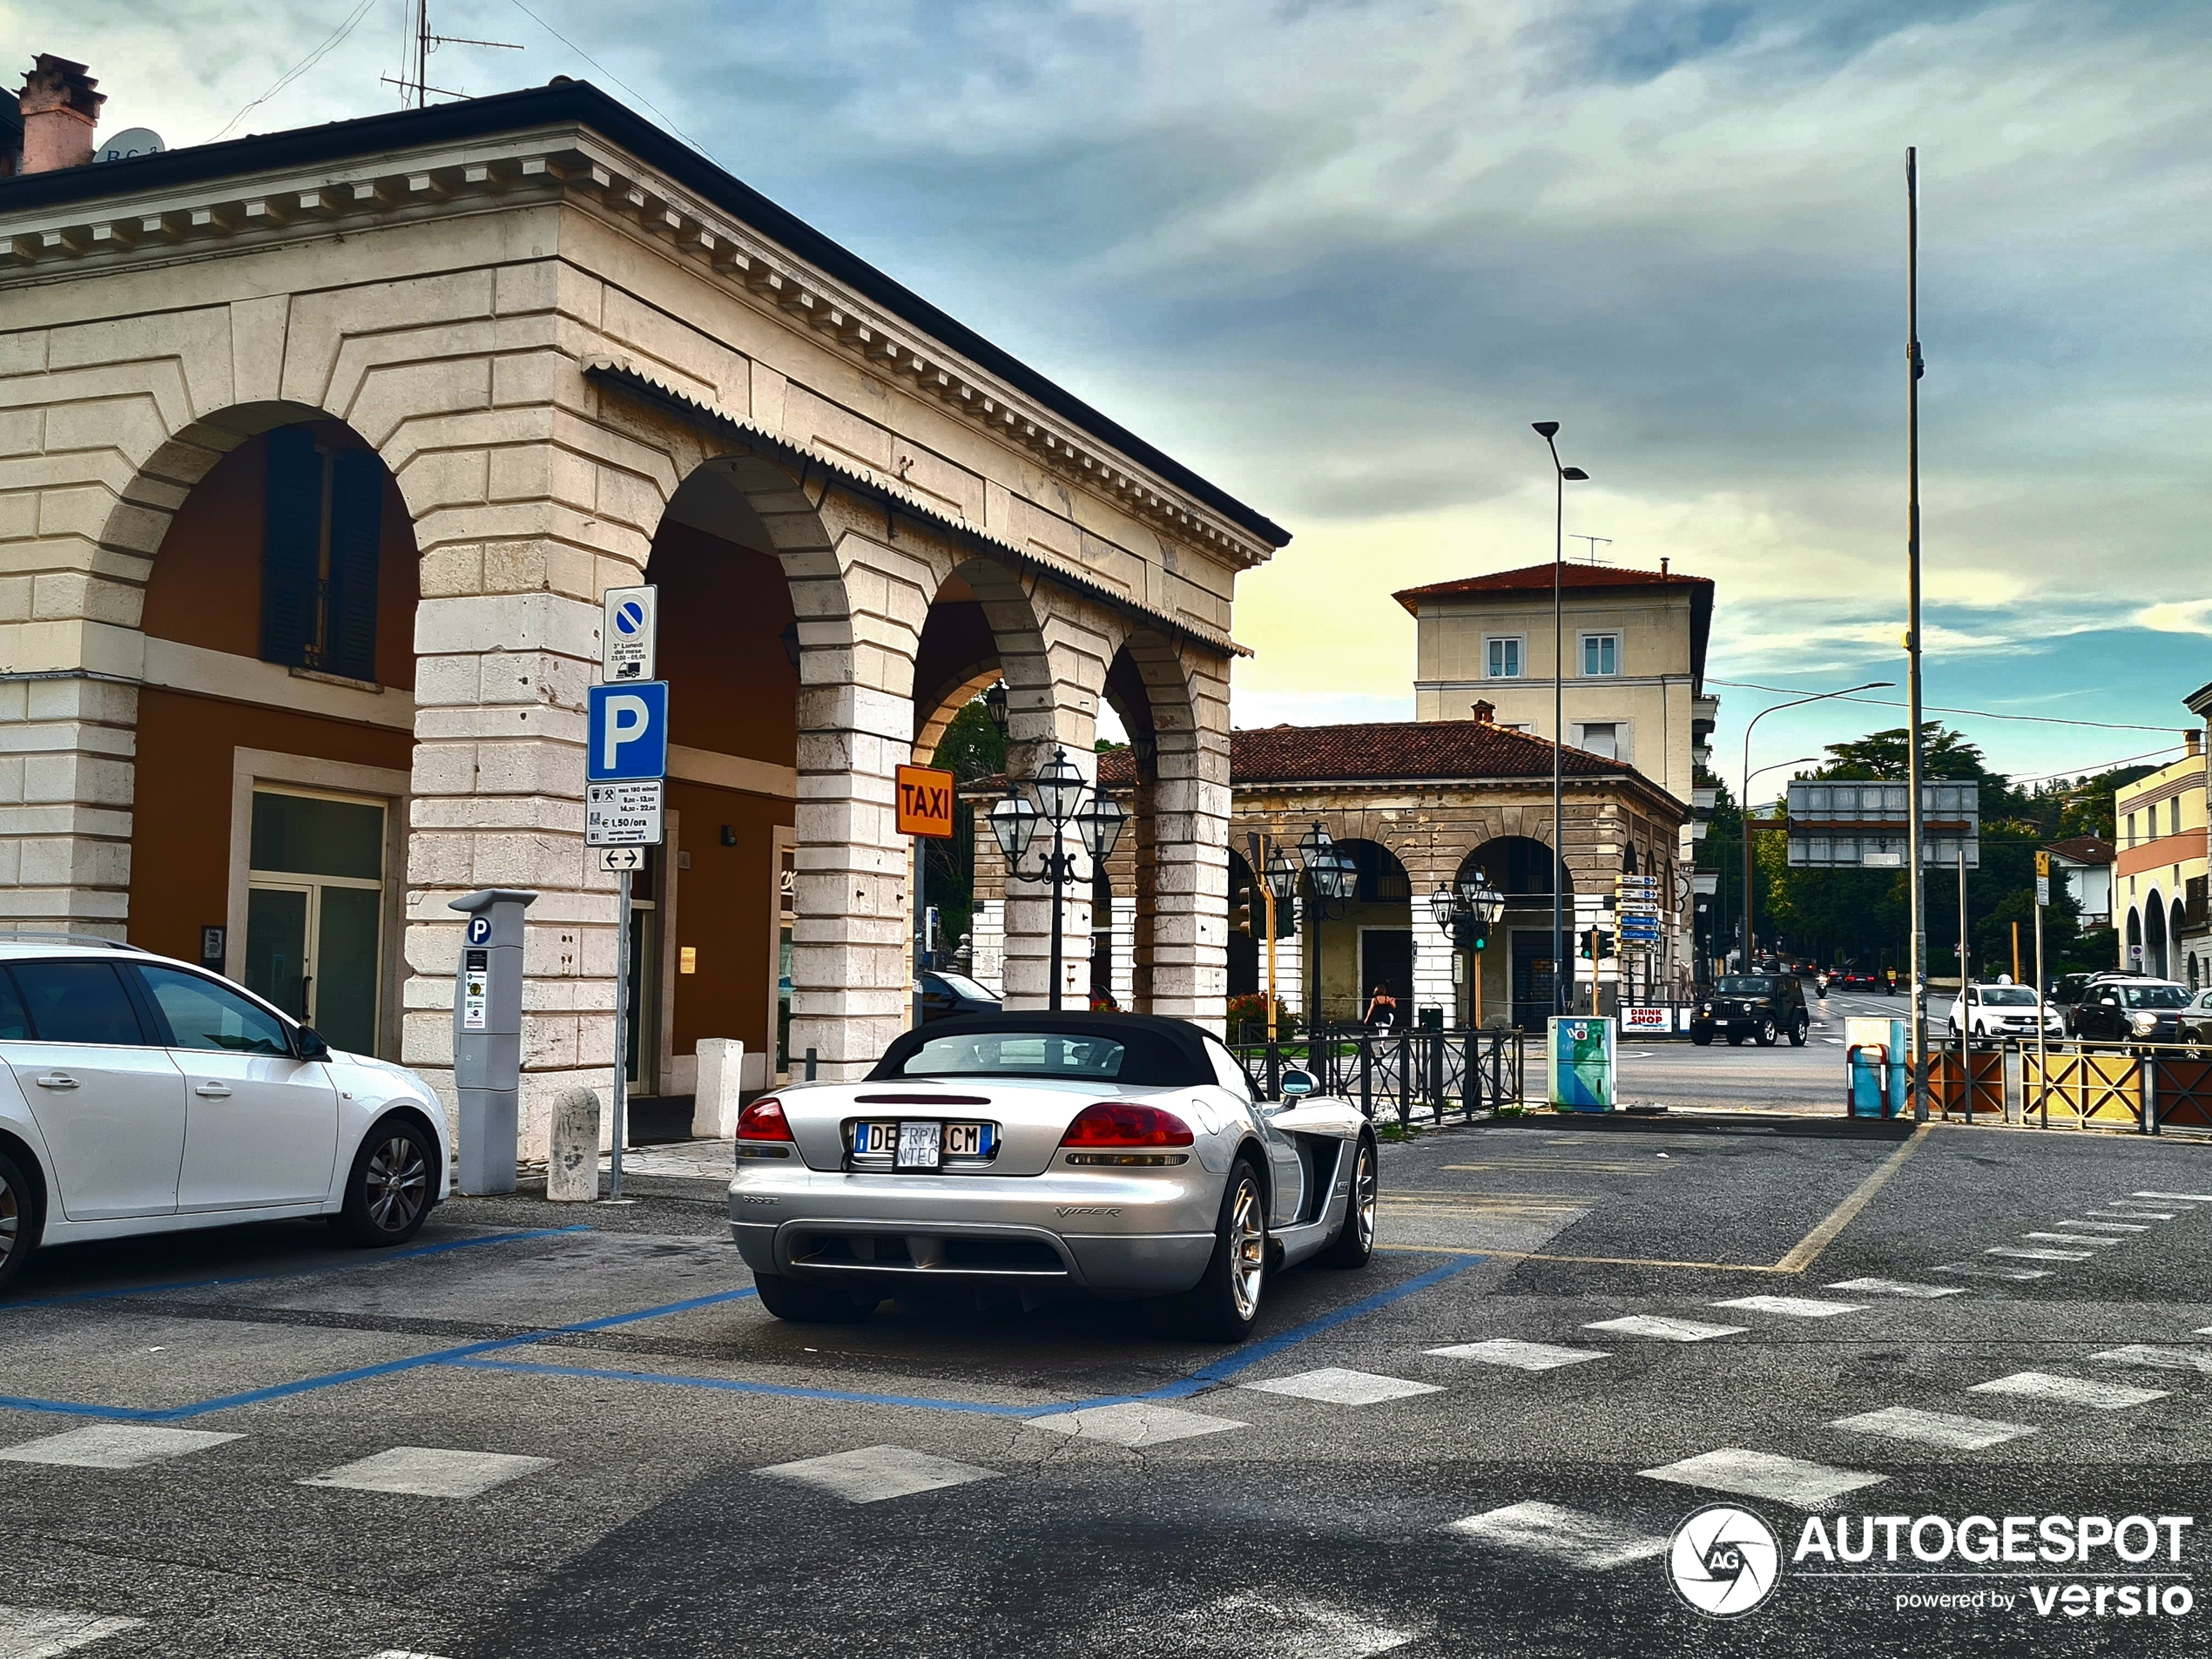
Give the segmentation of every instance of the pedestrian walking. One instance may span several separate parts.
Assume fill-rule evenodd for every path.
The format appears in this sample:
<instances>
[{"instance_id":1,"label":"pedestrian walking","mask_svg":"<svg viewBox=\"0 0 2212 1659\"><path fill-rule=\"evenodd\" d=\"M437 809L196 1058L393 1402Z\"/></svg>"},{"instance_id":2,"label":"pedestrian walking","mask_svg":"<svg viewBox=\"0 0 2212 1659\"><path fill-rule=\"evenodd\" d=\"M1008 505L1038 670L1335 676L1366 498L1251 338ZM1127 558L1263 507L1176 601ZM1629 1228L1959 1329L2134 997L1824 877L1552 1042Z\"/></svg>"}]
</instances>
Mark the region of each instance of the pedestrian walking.
<instances>
[{"instance_id":1,"label":"pedestrian walking","mask_svg":"<svg viewBox=\"0 0 2212 1659\"><path fill-rule=\"evenodd\" d=\"M1386 1034L1393 1028L1397 1015L1397 1003L1385 985L1376 984L1363 1017L1363 1022L1372 1030L1379 1034Z\"/></svg>"}]
</instances>

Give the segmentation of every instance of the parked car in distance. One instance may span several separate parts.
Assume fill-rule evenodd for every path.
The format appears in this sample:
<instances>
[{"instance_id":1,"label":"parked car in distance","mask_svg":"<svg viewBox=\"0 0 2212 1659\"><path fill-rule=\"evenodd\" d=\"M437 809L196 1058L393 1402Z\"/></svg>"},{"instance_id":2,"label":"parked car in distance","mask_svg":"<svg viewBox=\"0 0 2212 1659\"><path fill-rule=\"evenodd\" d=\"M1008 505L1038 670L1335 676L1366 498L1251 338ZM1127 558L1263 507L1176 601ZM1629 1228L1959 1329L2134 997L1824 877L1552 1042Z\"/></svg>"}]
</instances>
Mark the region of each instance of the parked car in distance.
<instances>
[{"instance_id":1,"label":"parked car in distance","mask_svg":"<svg viewBox=\"0 0 2212 1659\"><path fill-rule=\"evenodd\" d=\"M2101 976L2096 972L2075 972L2057 976L2052 982L2047 1000L2071 1032L2074 1011L2091 982Z\"/></svg>"},{"instance_id":2,"label":"parked car in distance","mask_svg":"<svg viewBox=\"0 0 2212 1659\"><path fill-rule=\"evenodd\" d=\"M2180 1014L2191 1000L2189 989L2177 982L2141 976L2111 976L2093 980L2075 1006L2070 1022L2074 1035L2084 1041L2161 1044L2178 1042Z\"/></svg>"},{"instance_id":3,"label":"parked car in distance","mask_svg":"<svg viewBox=\"0 0 2212 1659\"><path fill-rule=\"evenodd\" d=\"M2038 1035L2039 1019L2044 1037L2066 1035L2066 1022L2054 1008L2046 1006L2032 987L2012 984L1969 985L1952 1001L1947 1023L1948 1034L1955 1039L1963 1026L1970 1038L2030 1037Z\"/></svg>"},{"instance_id":4,"label":"parked car in distance","mask_svg":"<svg viewBox=\"0 0 2212 1659\"><path fill-rule=\"evenodd\" d=\"M925 1022L961 1015L996 1013L1002 1008L1001 999L979 982L961 974L941 970L927 970L919 975L919 986L922 1006L922 1017Z\"/></svg>"},{"instance_id":5,"label":"parked car in distance","mask_svg":"<svg viewBox=\"0 0 2212 1659\"><path fill-rule=\"evenodd\" d=\"M445 1109L415 1074L377 1058L334 1051L314 1031L228 981L117 941L13 936L0 940L0 1291L39 1246L320 1214L349 1243L393 1245L412 1238L450 1186Z\"/></svg>"},{"instance_id":6,"label":"parked car in distance","mask_svg":"<svg viewBox=\"0 0 2212 1659\"><path fill-rule=\"evenodd\" d=\"M2208 988L2196 995L2182 1012L2177 1022L2179 1040L2188 1045L2193 1056L2201 1058L2212 1057L2212 988Z\"/></svg>"},{"instance_id":7,"label":"parked car in distance","mask_svg":"<svg viewBox=\"0 0 2212 1659\"><path fill-rule=\"evenodd\" d=\"M1730 1046L1739 1046L1748 1039L1770 1047L1786 1035L1793 1046L1804 1046L1811 1022L1801 980L1794 974L1722 975L1694 1007L1689 1031L1693 1043L1709 1046L1716 1032L1724 1034Z\"/></svg>"}]
</instances>

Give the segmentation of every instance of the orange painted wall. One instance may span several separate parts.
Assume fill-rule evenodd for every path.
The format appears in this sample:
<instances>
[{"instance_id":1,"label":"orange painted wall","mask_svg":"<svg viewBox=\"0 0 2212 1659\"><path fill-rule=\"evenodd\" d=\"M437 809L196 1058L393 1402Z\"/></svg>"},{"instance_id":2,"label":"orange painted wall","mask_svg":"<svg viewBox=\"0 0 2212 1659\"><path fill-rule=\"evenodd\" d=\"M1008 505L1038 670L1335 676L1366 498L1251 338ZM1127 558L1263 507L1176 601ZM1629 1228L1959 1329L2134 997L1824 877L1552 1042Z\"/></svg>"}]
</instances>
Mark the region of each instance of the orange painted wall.
<instances>
[{"instance_id":1,"label":"orange painted wall","mask_svg":"<svg viewBox=\"0 0 2212 1659\"><path fill-rule=\"evenodd\" d=\"M411 766L412 737L404 732L358 725L294 712L231 703L148 687L140 692L128 928L130 941L158 952L197 961L202 927L226 922L234 748L240 746L389 768L405 773Z\"/></svg>"},{"instance_id":2,"label":"orange painted wall","mask_svg":"<svg viewBox=\"0 0 2212 1659\"><path fill-rule=\"evenodd\" d=\"M677 872L676 946L696 948L697 973L674 975L673 1054L691 1055L702 1036L742 1039L750 1053L761 1052L768 1040L769 981L777 925L773 886L775 828L793 824L793 802L671 779L667 804L679 817L680 851L690 854L690 867ZM721 845L721 827L727 824L736 832L736 846Z\"/></svg>"},{"instance_id":3,"label":"orange painted wall","mask_svg":"<svg viewBox=\"0 0 2212 1659\"><path fill-rule=\"evenodd\" d=\"M678 745L788 766L795 764L797 677L779 637L795 617L781 566L772 557L671 521L657 534L645 579L660 586L658 671L671 685L671 738Z\"/></svg>"},{"instance_id":4,"label":"orange painted wall","mask_svg":"<svg viewBox=\"0 0 2212 1659\"><path fill-rule=\"evenodd\" d=\"M156 556L145 596L143 628L148 635L253 658L260 648L261 572L267 443L259 436L230 453L195 487L174 517ZM382 507L376 666L379 683L411 691L415 680L413 627L417 593L415 544L405 502L388 473ZM368 445L342 423L324 421L310 425L318 442L331 448L368 448Z\"/></svg>"}]
</instances>

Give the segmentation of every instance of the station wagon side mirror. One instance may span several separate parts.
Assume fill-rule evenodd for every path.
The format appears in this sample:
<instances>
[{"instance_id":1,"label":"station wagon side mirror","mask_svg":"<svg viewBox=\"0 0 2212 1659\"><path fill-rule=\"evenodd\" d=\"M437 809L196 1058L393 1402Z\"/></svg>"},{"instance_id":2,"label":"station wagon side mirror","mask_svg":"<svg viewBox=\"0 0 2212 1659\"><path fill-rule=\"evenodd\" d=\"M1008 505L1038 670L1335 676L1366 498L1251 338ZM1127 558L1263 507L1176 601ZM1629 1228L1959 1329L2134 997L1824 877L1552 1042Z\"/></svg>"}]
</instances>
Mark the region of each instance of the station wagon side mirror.
<instances>
[{"instance_id":1,"label":"station wagon side mirror","mask_svg":"<svg viewBox=\"0 0 2212 1659\"><path fill-rule=\"evenodd\" d=\"M1318 1086L1316 1079L1306 1070L1292 1068L1281 1073L1278 1083L1279 1093L1286 1100L1298 1100L1313 1093Z\"/></svg>"},{"instance_id":2,"label":"station wagon side mirror","mask_svg":"<svg viewBox=\"0 0 2212 1659\"><path fill-rule=\"evenodd\" d=\"M320 1062L330 1060L332 1054L329 1045L312 1027L302 1025L296 1028L295 1043L299 1058L304 1062Z\"/></svg>"}]
</instances>

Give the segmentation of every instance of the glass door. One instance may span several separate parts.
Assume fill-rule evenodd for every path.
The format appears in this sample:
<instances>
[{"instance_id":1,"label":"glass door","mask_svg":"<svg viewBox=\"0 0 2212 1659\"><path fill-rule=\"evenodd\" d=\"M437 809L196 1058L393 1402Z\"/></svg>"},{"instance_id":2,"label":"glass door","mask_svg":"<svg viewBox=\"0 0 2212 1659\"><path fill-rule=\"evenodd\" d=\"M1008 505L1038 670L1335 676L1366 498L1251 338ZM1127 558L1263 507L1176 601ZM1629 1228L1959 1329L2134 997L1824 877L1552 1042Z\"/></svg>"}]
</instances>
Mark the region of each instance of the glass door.
<instances>
[{"instance_id":1,"label":"glass door","mask_svg":"<svg viewBox=\"0 0 2212 1659\"><path fill-rule=\"evenodd\" d=\"M658 883L662 847L648 846L641 867L633 874L628 951L627 1023L623 1040L626 1086L632 1096L658 1095L658 1056L660 930L658 924Z\"/></svg>"},{"instance_id":2,"label":"glass door","mask_svg":"<svg viewBox=\"0 0 2212 1659\"><path fill-rule=\"evenodd\" d=\"M253 799L246 950L246 985L314 1028L336 1049L369 1055L378 1051L383 956L385 803L316 793L256 789Z\"/></svg>"}]
</instances>

